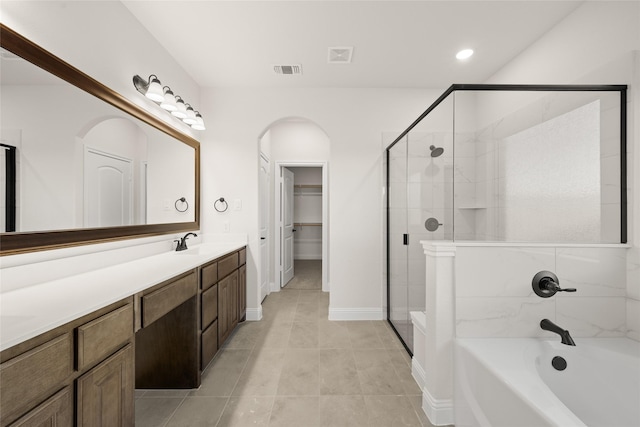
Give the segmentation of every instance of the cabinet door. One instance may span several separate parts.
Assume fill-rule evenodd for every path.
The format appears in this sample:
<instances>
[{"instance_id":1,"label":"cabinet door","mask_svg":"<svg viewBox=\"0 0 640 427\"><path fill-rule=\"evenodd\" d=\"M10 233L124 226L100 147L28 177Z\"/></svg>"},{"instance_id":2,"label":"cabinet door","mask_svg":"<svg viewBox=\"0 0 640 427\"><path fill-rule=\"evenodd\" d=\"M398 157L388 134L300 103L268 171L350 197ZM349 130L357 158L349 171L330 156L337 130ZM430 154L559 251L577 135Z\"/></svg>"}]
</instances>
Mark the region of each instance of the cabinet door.
<instances>
[{"instance_id":1,"label":"cabinet door","mask_svg":"<svg viewBox=\"0 0 640 427\"><path fill-rule=\"evenodd\" d=\"M230 331L230 309L229 305L230 297L229 293L230 289L230 281L229 276L218 283L218 346L222 345Z\"/></svg>"},{"instance_id":2,"label":"cabinet door","mask_svg":"<svg viewBox=\"0 0 640 427\"><path fill-rule=\"evenodd\" d=\"M79 426L125 427L134 425L134 376L133 349L131 344L129 344L77 380L77 418Z\"/></svg>"},{"instance_id":3,"label":"cabinet door","mask_svg":"<svg viewBox=\"0 0 640 427\"><path fill-rule=\"evenodd\" d=\"M239 319L242 320L246 317L246 265L242 265L239 269L239 281L238 285L239 289Z\"/></svg>"},{"instance_id":4,"label":"cabinet door","mask_svg":"<svg viewBox=\"0 0 640 427\"><path fill-rule=\"evenodd\" d=\"M239 280L239 275L237 269L229 276L230 280L230 291L229 289L230 299L229 303L230 305L230 321L229 319L230 326L230 330L229 332L230 334L238 323L239 319Z\"/></svg>"},{"instance_id":5,"label":"cabinet door","mask_svg":"<svg viewBox=\"0 0 640 427\"><path fill-rule=\"evenodd\" d=\"M34 409L10 426L13 427L41 427L45 426L66 427L71 427L73 424L73 404L72 402L73 392L71 387L67 387L62 390Z\"/></svg>"}]
</instances>

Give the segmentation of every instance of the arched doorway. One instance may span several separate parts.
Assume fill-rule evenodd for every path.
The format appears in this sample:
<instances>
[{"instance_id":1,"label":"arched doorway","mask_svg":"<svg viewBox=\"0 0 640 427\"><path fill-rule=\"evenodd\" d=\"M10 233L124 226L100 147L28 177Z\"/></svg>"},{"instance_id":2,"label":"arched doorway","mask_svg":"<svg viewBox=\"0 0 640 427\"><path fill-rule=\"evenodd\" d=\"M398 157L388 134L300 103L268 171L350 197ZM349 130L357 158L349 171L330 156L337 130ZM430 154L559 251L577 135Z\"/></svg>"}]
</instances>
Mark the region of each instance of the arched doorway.
<instances>
[{"instance_id":1,"label":"arched doorway","mask_svg":"<svg viewBox=\"0 0 640 427\"><path fill-rule=\"evenodd\" d=\"M259 198L260 257L259 278L262 300L270 292L279 291L285 280L284 273L286 262L295 261L295 257L309 259L320 258L322 262L322 291L329 292L328 220L329 212L328 176L330 141L325 131L313 121L304 118L291 117L278 120L269 125L259 137ZM295 248L296 238L289 240L294 245L286 248L283 233L285 216L283 209L285 172L296 172L306 180L315 179L313 183L296 184L294 176L291 183L295 191L287 197L294 212L289 214L290 229L295 229L304 245ZM300 203L306 192L307 200L314 201L302 209ZM298 212L294 211L298 201Z\"/></svg>"}]
</instances>

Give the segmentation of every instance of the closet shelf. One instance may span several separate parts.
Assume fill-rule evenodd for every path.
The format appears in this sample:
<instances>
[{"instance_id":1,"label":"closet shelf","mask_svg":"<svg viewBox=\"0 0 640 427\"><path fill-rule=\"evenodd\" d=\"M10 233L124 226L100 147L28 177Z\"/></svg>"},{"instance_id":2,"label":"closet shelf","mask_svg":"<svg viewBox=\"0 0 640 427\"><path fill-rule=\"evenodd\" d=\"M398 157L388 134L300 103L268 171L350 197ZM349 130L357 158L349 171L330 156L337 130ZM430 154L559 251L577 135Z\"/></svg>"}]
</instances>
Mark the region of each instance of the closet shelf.
<instances>
[{"instance_id":1,"label":"closet shelf","mask_svg":"<svg viewBox=\"0 0 640 427\"><path fill-rule=\"evenodd\" d=\"M294 196L322 196L322 185L314 184L298 184L294 186Z\"/></svg>"},{"instance_id":2,"label":"closet shelf","mask_svg":"<svg viewBox=\"0 0 640 427\"><path fill-rule=\"evenodd\" d=\"M320 222L294 222L294 226L322 226L322 223Z\"/></svg>"}]
</instances>

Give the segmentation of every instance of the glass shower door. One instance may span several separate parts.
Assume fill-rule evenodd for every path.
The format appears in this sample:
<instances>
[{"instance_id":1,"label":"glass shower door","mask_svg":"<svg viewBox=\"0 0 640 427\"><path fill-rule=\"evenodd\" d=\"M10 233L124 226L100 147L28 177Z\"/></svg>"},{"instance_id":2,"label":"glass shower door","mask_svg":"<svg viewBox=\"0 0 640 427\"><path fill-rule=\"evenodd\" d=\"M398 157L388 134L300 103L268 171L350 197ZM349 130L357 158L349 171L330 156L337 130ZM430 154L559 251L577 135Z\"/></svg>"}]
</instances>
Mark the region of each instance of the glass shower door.
<instances>
[{"instance_id":1,"label":"glass shower door","mask_svg":"<svg viewBox=\"0 0 640 427\"><path fill-rule=\"evenodd\" d=\"M408 258L407 175L407 138L405 137L387 150L388 184L388 236L388 319L391 324L405 344L412 351L413 342L408 303Z\"/></svg>"}]
</instances>

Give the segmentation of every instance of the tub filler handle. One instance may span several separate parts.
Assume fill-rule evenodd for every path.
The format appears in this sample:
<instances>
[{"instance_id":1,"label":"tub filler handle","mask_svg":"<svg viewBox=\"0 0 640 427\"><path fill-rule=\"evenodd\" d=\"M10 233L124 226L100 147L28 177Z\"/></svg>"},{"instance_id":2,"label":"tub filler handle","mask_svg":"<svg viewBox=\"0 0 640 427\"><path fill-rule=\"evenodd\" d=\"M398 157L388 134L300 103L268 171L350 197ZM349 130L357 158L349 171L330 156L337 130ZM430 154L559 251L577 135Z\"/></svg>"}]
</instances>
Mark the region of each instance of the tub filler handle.
<instances>
[{"instance_id":1,"label":"tub filler handle","mask_svg":"<svg viewBox=\"0 0 640 427\"><path fill-rule=\"evenodd\" d=\"M560 288L558 277L553 273L549 271L540 271L533 277L532 284L532 288L537 295L543 298L547 298L552 296L559 292L576 292L575 288Z\"/></svg>"}]
</instances>

